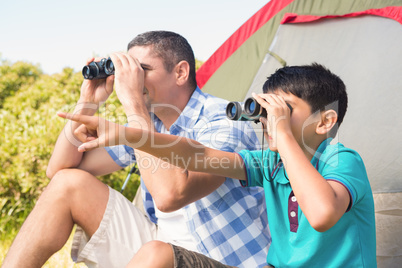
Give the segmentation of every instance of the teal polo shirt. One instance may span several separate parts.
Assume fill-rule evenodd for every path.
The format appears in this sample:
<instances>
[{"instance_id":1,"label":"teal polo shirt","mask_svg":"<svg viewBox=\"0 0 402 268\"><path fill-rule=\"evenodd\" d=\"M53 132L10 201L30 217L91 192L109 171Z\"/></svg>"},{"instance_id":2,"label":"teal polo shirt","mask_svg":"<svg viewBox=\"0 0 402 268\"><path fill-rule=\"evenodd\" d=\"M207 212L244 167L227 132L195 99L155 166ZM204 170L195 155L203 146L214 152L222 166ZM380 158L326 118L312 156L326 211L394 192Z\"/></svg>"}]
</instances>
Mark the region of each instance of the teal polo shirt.
<instances>
[{"instance_id":1,"label":"teal polo shirt","mask_svg":"<svg viewBox=\"0 0 402 268\"><path fill-rule=\"evenodd\" d=\"M267 207L268 219L272 239L267 258L267 263L276 267L376 267L376 243L374 205L373 196L363 161L357 152L347 148L339 143L330 146L331 139L327 139L320 145L311 161L311 163L325 179L339 182L347 189L350 195L351 201L347 211L333 227L324 232L319 232L312 228L298 205L280 158L279 154L269 150L263 151L249 151L245 150L238 152L244 161L247 174L247 180L242 182L242 186L260 186L264 188Z\"/></svg>"}]
</instances>

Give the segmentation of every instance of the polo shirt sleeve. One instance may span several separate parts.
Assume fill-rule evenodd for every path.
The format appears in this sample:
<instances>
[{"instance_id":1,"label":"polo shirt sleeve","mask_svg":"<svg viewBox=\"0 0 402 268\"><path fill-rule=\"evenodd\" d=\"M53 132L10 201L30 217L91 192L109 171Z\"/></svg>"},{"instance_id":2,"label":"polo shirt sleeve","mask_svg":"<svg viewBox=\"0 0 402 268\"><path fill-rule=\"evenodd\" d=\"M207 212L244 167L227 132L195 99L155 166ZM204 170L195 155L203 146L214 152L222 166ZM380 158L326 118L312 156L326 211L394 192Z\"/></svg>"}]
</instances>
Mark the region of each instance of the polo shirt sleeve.
<instances>
[{"instance_id":1,"label":"polo shirt sleeve","mask_svg":"<svg viewBox=\"0 0 402 268\"><path fill-rule=\"evenodd\" d=\"M348 210L355 204L362 200L365 195L370 192L369 189L370 187L365 167L363 161L358 153L350 149L344 148L333 154L324 162L323 168L321 173L323 177L327 180L331 180L336 181L344 185L349 192L351 200L351 204L349 205ZM320 164L322 162L320 159Z\"/></svg>"},{"instance_id":2,"label":"polo shirt sleeve","mask_svg":"<svg viewBox=\"0 0 402 268\"><path fill-rule=\"evenodd\" d=\"M261 151L253 151L243 150L238 153L241 157L243 159L245 171L246 171L247 177L245 181L240 181L241 185L244 187L251 187L256 186L263 187L263 177L264 167L262 162Z\"/></svg>"}]
</instances>

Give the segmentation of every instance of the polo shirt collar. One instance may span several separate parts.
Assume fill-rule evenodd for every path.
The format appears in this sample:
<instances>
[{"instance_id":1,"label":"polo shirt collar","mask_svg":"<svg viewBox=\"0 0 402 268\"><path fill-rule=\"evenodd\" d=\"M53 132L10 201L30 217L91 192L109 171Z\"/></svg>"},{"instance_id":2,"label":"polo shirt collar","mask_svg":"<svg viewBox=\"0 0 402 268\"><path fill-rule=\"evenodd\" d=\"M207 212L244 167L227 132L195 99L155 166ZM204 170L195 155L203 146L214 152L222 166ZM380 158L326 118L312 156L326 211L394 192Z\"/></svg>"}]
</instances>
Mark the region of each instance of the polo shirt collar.
<instances>
[{"instance_id":1,"label":"polo shirt collar","mask_svg":"<svg viewBox=\"0 0 402 268\"><path fill-rule=\"evenodd\" d=\"M318 170L319 159L320 159L327 146L331 144L332 138L329 138L325 140L320 144L311 161L311 164ZM276 175L274 179L277 183L284 184L288 184L289 182L288 177L286 171L284 168L283 163L278 172L277 177Z\"/></svg>"},{"instance_id":2,"label":"polo shirt collar","mask_svg":"<svg viewBox=\"0 0 402 268\"><path fill-rule=\"evenodd\" d=\"M311 161L311 163L318 171L318 167L319 161L323 153L327 147L331 142L333 139L334 138L329 138L325 140L320 144Z\"/></svg>"}]
</instances>

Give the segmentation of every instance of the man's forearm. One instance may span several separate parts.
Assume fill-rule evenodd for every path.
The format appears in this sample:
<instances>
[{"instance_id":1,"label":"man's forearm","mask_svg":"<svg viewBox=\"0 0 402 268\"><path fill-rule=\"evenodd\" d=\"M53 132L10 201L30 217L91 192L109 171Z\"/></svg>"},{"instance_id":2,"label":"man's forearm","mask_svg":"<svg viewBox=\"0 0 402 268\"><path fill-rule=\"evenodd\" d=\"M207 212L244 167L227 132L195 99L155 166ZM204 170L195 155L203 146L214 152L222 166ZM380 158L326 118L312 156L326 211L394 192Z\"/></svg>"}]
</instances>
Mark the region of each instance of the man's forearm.
<instances>
[{"instance_id":1,"label":"man's forearm","mask_svg":"<svg viewBox=\"0 0 402 268\"><path fill-rule=\"evenodd\" d=\"M81 143L74 134L74 131L82 124L72 121L68 121L59 136L55 145L55 147L49 162L46 174L50 179L61 169L77 167L81 162L83 153L78 151L77 148ZM98 109L98 105L89 103L78 103L74 110L74 114L94 115Z\"/></svg>"}]
</instances>

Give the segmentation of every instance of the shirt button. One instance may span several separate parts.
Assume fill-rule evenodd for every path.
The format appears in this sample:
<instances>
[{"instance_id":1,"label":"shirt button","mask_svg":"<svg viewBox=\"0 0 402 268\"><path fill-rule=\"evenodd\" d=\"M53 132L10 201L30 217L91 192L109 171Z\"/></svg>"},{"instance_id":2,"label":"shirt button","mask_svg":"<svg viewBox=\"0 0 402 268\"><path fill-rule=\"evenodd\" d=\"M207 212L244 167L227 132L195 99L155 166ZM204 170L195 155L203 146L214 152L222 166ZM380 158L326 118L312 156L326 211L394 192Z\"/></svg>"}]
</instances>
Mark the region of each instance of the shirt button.
<instances>
[{"instance_id":1,"label":"shirt button","mask_svg":"<svg viewBox=\"0 0 402 268\"><path fill-rule=\"evenodd\" d=\"M290 215L291 217L295 217L296 216L296 212L292 211L291 210Z\"/></svg>"},{"instance_id":2,"label":"shirt button","mask_svg":"<svg viewBox=\"0 0 402 268\"><path fill-rule=\"evenodd\" d=\"M291 199L292 202L296 202L296 200L297 200L295 196L292 196Z\"/></svg>"}]
</instances>

